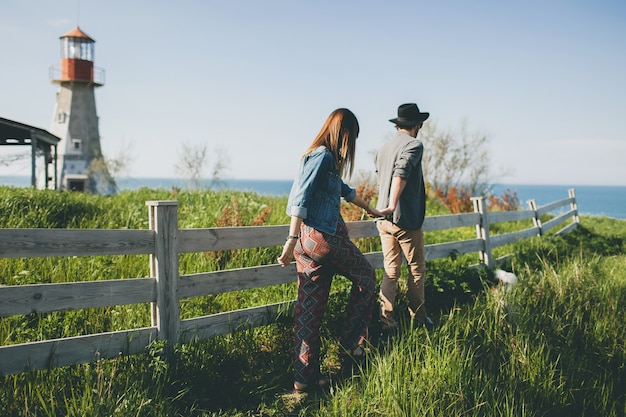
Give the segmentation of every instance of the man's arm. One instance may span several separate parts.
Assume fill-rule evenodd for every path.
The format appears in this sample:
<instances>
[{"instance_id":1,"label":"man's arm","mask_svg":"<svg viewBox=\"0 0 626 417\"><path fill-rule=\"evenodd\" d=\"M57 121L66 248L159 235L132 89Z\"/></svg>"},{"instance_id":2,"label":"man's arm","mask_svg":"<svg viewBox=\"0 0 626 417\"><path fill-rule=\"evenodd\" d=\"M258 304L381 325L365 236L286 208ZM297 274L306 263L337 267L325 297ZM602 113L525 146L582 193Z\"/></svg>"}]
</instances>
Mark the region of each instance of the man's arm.
<instances>
[{"instance_id":1,"label":"man's arm","mask_svg":"<svg viewBox=\"0 0 626 417\"><path fill-rule=\"evenodd\" d=\"M383 215L388 215L393 213L398 205L399 200L402 193L405 187L407 182L404 178L397 176L393 177L390 189L389 204L388 206L380 211Z\"/></svg>"}]
</instances>

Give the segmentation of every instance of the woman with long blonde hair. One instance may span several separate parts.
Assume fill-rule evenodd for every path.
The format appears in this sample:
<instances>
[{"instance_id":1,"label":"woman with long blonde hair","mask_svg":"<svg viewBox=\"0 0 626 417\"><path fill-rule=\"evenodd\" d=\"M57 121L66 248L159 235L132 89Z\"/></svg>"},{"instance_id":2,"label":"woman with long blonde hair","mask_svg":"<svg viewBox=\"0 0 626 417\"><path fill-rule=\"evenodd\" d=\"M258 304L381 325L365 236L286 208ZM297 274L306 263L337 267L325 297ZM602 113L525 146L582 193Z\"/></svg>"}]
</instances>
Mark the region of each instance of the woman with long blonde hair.
<instances>
[{"instance_id":1,"label":"woman with long blonde hair","mask_svg":"<svg viewBox=\"0 0 626 417\"><path fill-rule=\"evenodd\" d=\"M374 269L350 239L340 212L341 198L364 209L372 218L382 215L341 179L345 176L351 176L354 165L356 140L360 131L357 117L348 109L340 108L330 114L318 134L302 156L298 174L292 186L287 205L287 214L291 216L289 234L278 262L283 266L288 265L295 256L298 279L298 297L295 311L294 390L327 389L331 380L321 376L319 363L320 345L320 327L326 307L334 274L340 274L353 281L340 338L341 352L353 358L362 358L365 353L363 345L376 300L376 278Z\"/></svg>"}]
</instances>

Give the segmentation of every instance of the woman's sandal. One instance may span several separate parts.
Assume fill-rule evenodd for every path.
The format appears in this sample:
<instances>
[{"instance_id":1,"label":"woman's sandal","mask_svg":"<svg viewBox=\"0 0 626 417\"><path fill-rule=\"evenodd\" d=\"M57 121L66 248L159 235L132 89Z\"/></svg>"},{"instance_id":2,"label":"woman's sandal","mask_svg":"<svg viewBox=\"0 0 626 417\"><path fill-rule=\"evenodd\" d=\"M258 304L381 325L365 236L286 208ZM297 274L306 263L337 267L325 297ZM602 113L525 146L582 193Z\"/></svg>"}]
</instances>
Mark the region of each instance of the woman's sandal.
<instances>
[{"instance_id":1,"label":"woman's sandal","mask_svg":"<svg viewBox=\"0 0 626 417\"><path fill-rule=\"evenodd\" d=\"M361 362L365 361L367 354L367 350L362 346L360 345L355 348L343 354L342 357L346 358L347 359L352 359L352 360L357 362Z\"/></svg>"},{"instance_id":2,"label":"woman's sandal","mask_svg":"<svg viewBox=\"0 0 626 417\"><path fill-rule=\"evenodd\" d=\"M365 348L363 346L359 345L354 349L350 352L350 356L358 360L362 360L366 358L367 352Z\"/></svg>"},{"instance_id":3,"label":"woman's sandal","mask_svg":"<svg viewBox=\"0 0 626 417\"><path fill-rule=\"evenodd\" d=\"M296 380L293 385L295 393L316 392L329 392L331 385L331 379L324 377L320 377L312 383L303 383Z\"/></svg>"}]
</instances>

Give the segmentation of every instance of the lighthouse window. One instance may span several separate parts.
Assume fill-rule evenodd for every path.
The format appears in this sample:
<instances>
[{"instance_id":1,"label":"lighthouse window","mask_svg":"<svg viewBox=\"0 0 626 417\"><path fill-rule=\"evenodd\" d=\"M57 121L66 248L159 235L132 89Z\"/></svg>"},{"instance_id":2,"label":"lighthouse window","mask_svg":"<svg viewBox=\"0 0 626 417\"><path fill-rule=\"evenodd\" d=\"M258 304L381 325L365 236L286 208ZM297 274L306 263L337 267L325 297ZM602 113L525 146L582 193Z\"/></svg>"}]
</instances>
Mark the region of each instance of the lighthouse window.
<instances>
[{"instance_id":1,"label":"lighthouse window","mask_svg":"<svg viewBox=\"0 0 626 417\"><path fill-rule=\"evenodd\" d=\"M66 113L62 111L59 111L57 115L57 121L60 125L61 124L65 123L66 119Z\"/></svg>"},{"instance_id":2,"label":"lighthouse window","mask_svg":"<svg viewBox=\"0 0 626 417\"><path fill-rule=\"evenodd\" d=\"M66 58L93 61L93 43L88 40L81 39L79 38L70 37L62 39L62 56Z\"/></svg>"},{"instance_id":3,"label":"lighthouse window","mask_svg":"<svg viewBox=\"0 0 626 417\"><path fill-rule=\"evenodd\" d=\"M72 149L77 152L80 152L81 148L81 140L79 139L72 139Z\"/></svg>"}]
</instances>

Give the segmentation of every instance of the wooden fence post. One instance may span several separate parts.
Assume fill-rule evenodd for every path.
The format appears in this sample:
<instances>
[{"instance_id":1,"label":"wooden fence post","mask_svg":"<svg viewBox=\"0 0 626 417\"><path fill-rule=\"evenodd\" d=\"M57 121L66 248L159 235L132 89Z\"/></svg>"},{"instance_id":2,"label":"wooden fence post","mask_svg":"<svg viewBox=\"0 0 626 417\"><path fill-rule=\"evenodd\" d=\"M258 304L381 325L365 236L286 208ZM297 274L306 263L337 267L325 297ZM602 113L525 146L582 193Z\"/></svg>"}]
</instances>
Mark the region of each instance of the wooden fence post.
<instances>
[{"instance_id":1,"label":"wooden fence post","mask_svg":"<svg viewBox=\"0 0 626 417\"><path fill-rule=\"evenodd\" d=\"M487 211L485 201L483 197L473 197L471 198L474 208L474 212L480 213L480 221L476 226L477 238L483 240L483 250L479 252L479 256L482 263L491 269L493 266L492 249L489 234L489 223L487 217Z\"/></svg>"},{"instance_id":2,"label":"wooden fence post","mask_svg":"<svg viewBox=\"0 0 626 417\"><path fill-rule=\"evenodd\" d=\"M572 188L568 190L568 195L573 201L570 203L571 209L576 211L573 218L572 223L576 223L578 224L580 223L577 206L575 192L575 190L576 189Z\"/></svg>"},{"instance_id":3,"label":"wooden fence post","mask_svg":"<svg viewBox=\"0 0 626 417\"><path fill-rule=\"evenodd\" d=\"M542 236L543 235L542 224L538 211L537 207L536 200L532 199L528 201L528 203L530 210L534 212L533 223L534 226L538 228L538 236Z\"/></svg>"},{"instance_id":4,"label":"wooden fence post","mask_svg":"<svg viewBox=\"0 0 626 417\"><path fill-rule=\"evenodd\" d=\"M149 208L149 220L150 230L155 230L155 253L150 255L150 266L151 276L156 278L156 303L152 303L152 325L157 327L159 340L166 340L169 352L173 351L173 346L179 341L180 333L180 306L178 294L179 271L178 256L178 218L177 213L178 201L147 201L146 204Z\"/></svg>"}]
</instances>

